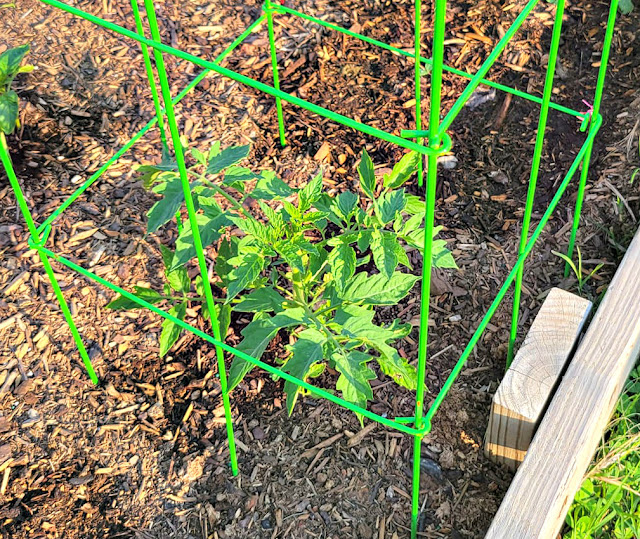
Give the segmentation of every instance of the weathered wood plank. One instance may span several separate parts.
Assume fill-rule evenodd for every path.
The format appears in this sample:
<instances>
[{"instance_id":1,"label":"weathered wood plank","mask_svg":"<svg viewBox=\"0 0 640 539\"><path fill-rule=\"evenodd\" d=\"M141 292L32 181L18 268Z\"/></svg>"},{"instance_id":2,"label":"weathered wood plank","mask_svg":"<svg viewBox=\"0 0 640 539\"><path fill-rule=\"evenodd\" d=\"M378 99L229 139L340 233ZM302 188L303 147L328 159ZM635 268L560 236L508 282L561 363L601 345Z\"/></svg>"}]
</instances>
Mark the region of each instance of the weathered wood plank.
<instances>
[{"instance_id":1,"label":"weathered wood plank","mask_svg":"<svg viewBox=\"0 0 640 539\"><path fill-rule=\"evenodd\" d=\"M494 395L491 414L485 439L485 453L487 457L514 470L520 465L530 444L539 421L559 381L592 307L592 302L558 288L553 288L548 294L515 358Z\"/></svg>"},{"instance_id":2,"label":"weathered wood plank","mask_svg":"<svg viewBox=\"0 0 640 539\"><path fill-rule=\"evenodd\" d=\"M556 537L563 524L566 513L579 487L624 385L640 353L640 235L638 231L610 285L605 297L587 331L534 437L532 444L509 489L486 537L490 539L550 539Z\"/></svg>"}]
</instances>

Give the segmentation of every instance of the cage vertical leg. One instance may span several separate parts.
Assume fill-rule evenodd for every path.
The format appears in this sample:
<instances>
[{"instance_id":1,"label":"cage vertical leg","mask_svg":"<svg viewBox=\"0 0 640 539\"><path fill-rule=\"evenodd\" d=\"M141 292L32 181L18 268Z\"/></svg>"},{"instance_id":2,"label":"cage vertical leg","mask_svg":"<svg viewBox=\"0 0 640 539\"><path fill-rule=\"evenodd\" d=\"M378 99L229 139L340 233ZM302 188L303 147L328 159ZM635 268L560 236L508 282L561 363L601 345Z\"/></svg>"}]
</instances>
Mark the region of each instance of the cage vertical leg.
<instances>
[{"instance_id":1,"label":"cage vertical leg","mask_svg":"<svg viewBox=\"0 0 640 539\"><path fill-rule=\"evenodd\" d=\"M268 33L271 59L274 83L274 87L278 90L280 90L280 85L277 58L277 53L275 41L275 37L273 19L273 8L271 0L266 0L263 8L267 17ZM284 122L283 116L282 101L280 97L276 97L276 103L278 123L280 141L282 146L286 145Z\"/></svg>"},{"instance_id":2,"label":"cage vertical leg","mask_svg":"<svg viewBox=\"0 0 640 539\"><path fill-rule=\"evenodd\" d=\"M163 113L161 106L156 82L148 46L141 42L141 49L143 56L146 73L154 105L162 145L163 157L168 156L169 151L165 128L164 124ZM142 37L146 37L138 3L138 0L131 0L131 4L135 20L137 33ZM179 209L175 216L179 232L182 232L182 221Z\"/></svg>"},{"instance_id":3,"label":"cage vertical leg","mask_svg":"<svg viewBox=\"0 0 640 539\"><path fill-rule=\"evenodd\" d=\"M531 219L535 197L537 181L539 173L546 132L547 122L554 81L555 69L558 56L558 52L562 30L562 22L565 4L565 0L557 0L556 11L542 100L531 168L526 202L522 225L518 256L522 255L528 241ZM517 333L524 264L519 268L515 281L512 316L507 358L507 368L512 363Z\"/></svg>"},{"instance_id":4,"label":"cage vertical leg","mask_svg":"<svg viewBox=\"0 0 640 539\"><path fill-rule=\"evenodd\" d=\"M163 150L168 151L168 146L164 124L163 114L158 93L157 86L152 65L148 46L142 42L140 45L143 56L146 73L152 97L157 119ZM131 4L135 20L137 33L142 37L146 37L139 9L138 0L131 0Z\"/></svg>"},{"instance_id":5,"label":"cage vertical leg","mask_svg":"<svg viewBox=\"0 0 640 539\"><path fill-rule=\"evenodd\" d=\"M598 116L600 110L606 75L607 69L613 38L614 30L618 7L618 0L611 0L601 59L591 115L591 119ZM572 259L574 250L576 237L580 219L584 197L586 183L588 176L591 156L593 148L593 142L591 142L588 148L583 161L575 207L571 233L569 243L567 250L567 256ZM568 262L565 266L565 278L569 275L570 268Z\"/></svg>"},{"instance_id":6,"label":"cage vertical leg","mask_svg":"<svg viewBox=\"0 0 640 539\"><path fill-rule=\"evenodd\" d=\"M171 96L170 86L164 62L163 54L155 48L154 56L169 128L184 195L190 225L207 304L211 319L213 333L216 340L221 341L220 328L208 274L208 270L198 225L196 212L191 192L186 165L176 118ZM238 470L237 457L233 429L233 421L229 399L229 395L223 349L216 347L217 361L224 407L232 473L237 476ZM158 26L153 0L143 0L153 41L162 42Z\"/></svg>"},{"instance_id":7,"label":"cage vertical leg","mask_svg":"<svg viewBox=\"0 0 640 539\"><path fill-rule=\"evenodd\" d=\"M61 308L63 315L68 325L90 379L94 384L98 384L99 380L94 370L90 359L74 321L67 303L54 273L47 255L39 251L39 255ZM11 186L16 196L19 207L24 218L32 241L37 246L41 244L41 240L14 170L4 134L0 132L0 159L7 175Z\"/></svg>"},{"instance_id":8,"label":"cage vertical leg","mask_svg":"<svg viewBox=\"0 0 640 539\"><path fill-rule=\"evenodd\" d=\"M415 122L417 131L422 130L421 84L421 71L422 67L420 59L421 51L421 16L422 4L421 0L415 0L414 45L414 75L415 81L414 85L415 91ZM424 178L424 156L421 156L417 171L418 183L419 188L423 186ZM415 142L422 144L422 138L418 137Z\"/></svg>"},{"instance_id":9,"label":"cage vertical leg","mask_svg":"<svg viewBox=\"0 0 640 539\"><path fill-rule=\"evenodd\" d=\"M432 264L432 253L437 177L437 154L432 154L428 156L425 214L425 231L421 291L420 332L419 337L415 415L414 424L419 430L425 426L423 417L428 337L428 322L429 318ZM441 144L439 133L440 125L441 92L444 56L444 45L446 14L446 0L435 0L434 11L433 60L431 75L429 125L429 147L438 148ZM418 530L421 447L423 437L417 434L414 438L413 453L413 474L411 524L411 537L416 539ZM419 53L421 0L415 0L415 16L416 38L416 62L419 62ZM416 78L420 76L416 71Z\"/></svg>"}]
</instances>

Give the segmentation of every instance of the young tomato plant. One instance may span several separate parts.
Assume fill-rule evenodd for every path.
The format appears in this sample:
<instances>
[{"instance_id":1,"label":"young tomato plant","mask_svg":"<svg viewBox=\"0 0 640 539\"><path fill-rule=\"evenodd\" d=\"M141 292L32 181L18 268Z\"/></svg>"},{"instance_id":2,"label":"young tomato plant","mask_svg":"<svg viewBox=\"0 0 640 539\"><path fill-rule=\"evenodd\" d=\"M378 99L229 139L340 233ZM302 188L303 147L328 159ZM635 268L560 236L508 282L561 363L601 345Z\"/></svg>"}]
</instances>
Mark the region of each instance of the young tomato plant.
<instances>
[{"instance_id":1,"label":"young tomato plant","mask_svg":"<svg viewBox=\"0 0 640 539\"><path fill-rule=\"evenodd\" d=\"M400 385L409 389L416 389L416 372L391 344L410 333L411 326L396 319L389 324L375 322L375 306L394 305L408 295L419 277L397 270L400 265L412 268L406 250L422 249L424 205L418 198L407 194L402 186L416 170L420 157L413 153L407 154L379 186L369 156L364 151L359 169L361 193L346 191L333 198L323 191L321 174L290 198L279 197L277 209L260 202L264 220L241 215L231 220L245 235L228 243L228 247L219 253L216 270L227 289L227 303L232 302L236 311L253 313L253 319L242 331L243 339L237 348L259 359L272 339L283 329L289 334L288 354L283 363L283 370L303 380L319 376L327 365L339 373L336 388L346 400L364 408L372 397L370 382L377 377L373 364ZM234 388L254 366L237 356L230 367L229 386ZM455 263L443 240L434 242L434 263L440 267L455 267ZM296 383L286 382L287 407L290 414L301 390Z\"/></svg>"},{"instance_id":2,"label":"young tomato plant","mask_svg":"<svg viewBox=\"0 0 640 539\"><path fill-rule=\"evenodd\" d=\"M20 73L29 72L33 70L33 66L21 66L22 61L29 50L29 44L7 50L0 55L0 133L10 135L18 124L19 102L17 93L11 88L14 78Z\"/></svg>"},{"instance_id":3,"label":"young tomato plant","mask_svg":"<svg viewBox=\"0 0 640 539\"><path fill-rule=\"evenodd\" d=\"M327 366L337 373L336 389L349 401L364 408L372 397L371 381L377 377L373 365L404 388L416 389L416 372L391 344L408 335L412 327L396 319L387 324L376 321L375 306L394 305L407 296L419 278L399 270L401 266L411 269L408 251L422 252L424 240L424 204L418 197L407 194L402 186L417 169L419 154L409 153L378 183L370 157L364 151L359 169L361 193L346 191L334 197L323 191L321 173L301 189L293 189L269 170L258 175L237 164L249 154L248 146L223 149L216 142L207 154L192 150L196 164L188 169L204 246L216 244L215 284L227 294L218 304L222 335L226 335L231 311L253 314L251 322L242 329L238 349L258 359L281 330L288 334L287 352L282 362L282 369L304 381L321 375ZM165 270L169 282L163 294L139 288L134 293L152 302L169 301L173 314L183 320L189 303L197 300L205 307L200 281L193 295L184 265L196 254L188 221L177 238L175 253L165 253ZM165 158L160 166L140 166L145 184L163 197L149 211L148 232L154 232L180 210L183 202L182 187L174 165ZM455 262L444 240L433 240L433 260L436 267L455 268ZM235 356L229 372L229 388L235 388L254 365ZM164 321L160 351L165 354L181 333L170 321ZM288 380L284 387L290 414L302 389ZM114 308L132 308L134 303L119 297L109 305ZM255 200L260 210L255 216L244 207L247 201Z\"/></svg>"}]
</instances>

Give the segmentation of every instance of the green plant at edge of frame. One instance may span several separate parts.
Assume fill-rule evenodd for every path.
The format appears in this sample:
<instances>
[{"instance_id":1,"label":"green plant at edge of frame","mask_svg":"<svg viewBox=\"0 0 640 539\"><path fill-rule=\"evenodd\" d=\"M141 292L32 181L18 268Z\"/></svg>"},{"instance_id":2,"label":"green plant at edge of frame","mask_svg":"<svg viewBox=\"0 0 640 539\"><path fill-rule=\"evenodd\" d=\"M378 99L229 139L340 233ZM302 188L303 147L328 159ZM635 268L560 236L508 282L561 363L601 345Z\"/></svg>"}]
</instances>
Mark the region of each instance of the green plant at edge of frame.
<instances>
[{"instance_id":1,"label":"green plant at edge of frame","mask_svg":"<svg viewBox=\"0 0 640 539\"><path fill-rule=\"evenodd\" d=\"M414 250L422 252L424 241L424 203L401 186L416 172L420 157L416 152L407 153L379 183L370 157L364 150L359 168L361 193L346 191L333 198L322 189L322 173L315 176L303 189L293 189L269 170L257 174L237 164L249 154L249 146L221 148L217 141L206 154L192 148L191 153L196 163L188 168L203 246L216 245L215 267L216 286L226 291L226 298L217 301L222 336L226 335L231 311L252 314L252 321L241 331L242 339L236 348L258 359L282 329L289 335L285 356L279 360L283 370L303 380L320 376L327 367L338 375L336 388L346 400L364 408L372 397L370 382L378 376L371 366L376 362L380 371L407 389L416 389L416 371L391 344L409 334L412 327L397 320L381 325L375 321L375 306L394 305L407 296L419 278L399 270L401 266L412 268L407 252ZM175 252L163 255L168 284L163 295L146 289L136 289L135 294L154 303L168 300L174 315L183 320L190 301L199 301L207 315L200 281L195 283L196 295L192 294L184 266L195 254L188 221L177 238ZM161 165L137 167L146 186L162 196L148 213L148 233L154 232L170 221L183 204L182 188L175 165L165 156ZM444 240L433 240L433 262L436 267L457 268ZM235 356L229 372L229 389L235 388L254 365ZM181 330L165 320L161 337L161 353L166 353L177 340ZM297 384L287 381L284 386L289 414L302 390ZM138 308L137 304L120 297L109 304L109 308ZM260 209L259 218L251 214L244 205L252 199ZM225 198L225 209L215 199Z\"/></svg>"},{"instance_id":2,"label":"green plant at edge of frame","mask_svg":"<svg viewBox=\"0 0 640 539\"><path fill-rule=\"evenodd\" d=\"M577 265L565 254L554 251L551 252L565 261L571 268L577 279L577 284L579 292L582 292L584 286L605 264L599 264L589 273L585 276L583 269L583 262L580 247L577 247L578 265Z\"/></svg>"},{"instance_id":3,"label":"green plant at edge of frame","mask_svg":"<svg viewBox=\"0 0 640 539\"><path fill-rule=\"evenodd\" d=\"M637 367L632 373L618 402L616 410L591 467L567 515L566 521L567 527L563 535L563 539L582 539L601 538L634 539L640 536L640 371Z\"/></svg>"},{"instance_id":4,"label":"green plant at edge of frame","mask_svg":"<svg viewBox=\"0 0 640 539\"><path fill-rule=\"evenodd\" d=\"M0 133L8 135L12 133L19 122L19 99L17 93L11 88L14 78L20 73L30 72L34 69L31 65L21 66L22 60L29 51L29 44L7 50L0 55Z\"/></svg>"}]
</instances>

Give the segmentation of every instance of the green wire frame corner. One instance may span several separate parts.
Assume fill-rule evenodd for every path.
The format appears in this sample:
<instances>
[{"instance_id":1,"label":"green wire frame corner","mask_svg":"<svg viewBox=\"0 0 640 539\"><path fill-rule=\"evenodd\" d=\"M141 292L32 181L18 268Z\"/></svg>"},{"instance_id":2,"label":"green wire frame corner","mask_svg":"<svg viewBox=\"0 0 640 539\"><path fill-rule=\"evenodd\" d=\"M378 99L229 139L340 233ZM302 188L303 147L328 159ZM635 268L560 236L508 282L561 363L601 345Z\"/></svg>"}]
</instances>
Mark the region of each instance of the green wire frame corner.
<instances>
[{"instance_id":1,"label":"green wire frame corner","mask_svg":"<svg viewBox=\"0 0 640 539\"><path fill-rule=\"evenodd\" d=\"M8 177L29 230L29 246L39 253L92 382L99 382L50 264L51 259L95 282L119 293L215 346L223 398L232 474L239 473L223 351L239 357L272 374L301 386L310 392L390 428L414 437L411 537L416 539L418 531L421 441L431 429L433 418L510 288L514 284L514 295L508 361L512 360L518 327L519 303L524 264L577 171L582 167L567 254L572 257L594 140L602 124L600 109L608 61L612 43L618 0L611 0L592 111L580 112L551 101L554 73L562 28L565 0L557 0L543 96L539 97L486 79L486 75L540 0L529 0L475 75L444 65L444 51L446 0L434 0L434 25L432 58L421 56L421 20L422 0L415 0L415 26L413 51L396 47L268 0L262 7L263 13L223 51L211 62L162 43L153 0L143 0L152 39L146 38L138 0L131 0L136 32L57 0L40 1L140 43L156 112L155 116L36 228L12 164L8 149L3 138L0 145L0 159ZM174 107L179 102L210 73L221 74L276 98L280 142L286 144L282 100L351 128L424 155L428 164L427 170L424 261L422 272L420 331L418 350L418 381L414 416L391 419L367 410L253 357L225 343L219 333L205 259L186 173ZM438 157L451 149L452 143L448 130L480 84L488 86L527 100L540 106L540 113L517 260L438 394L425 412L424 399L430 291L432 231L434 226L435 193ZM149 131L157 124L164 138L164 118L167 122L181 177L189 217L193 229L198 261L212 318L213 336L206 333L143 300L46 247L48 236L56 219ZM401 130L400 136L365 124L280 90L273 18L277 14L297 17L413 60L415 68L416 129ZM578 119L587 136L537 226L530 233L530 224L549 110L554 110ZM221 62L265 22L267 23L274 82L271 86L221 66ZM163 54L168 54L202 67L203 71L174 98L170 92ZM467 86L444 117L440 118L442 77L445 72L469 79ZM422 66L429 66L431 102L428 130L422 128L421 91ZM160 87L160 95L156 85L150 51L152 51ZM419 171L419 186L423 181L422 162Z\"/></svg>"}]
</instances>

